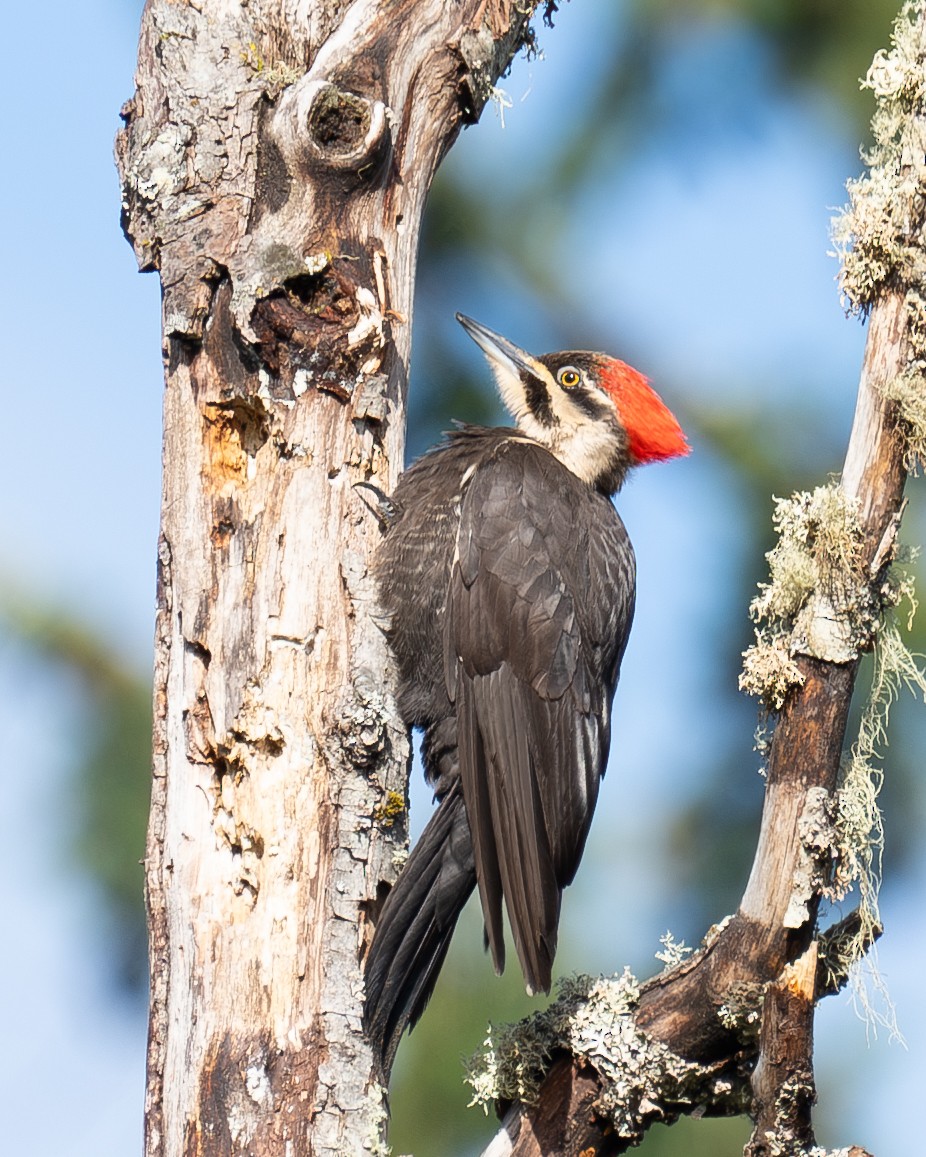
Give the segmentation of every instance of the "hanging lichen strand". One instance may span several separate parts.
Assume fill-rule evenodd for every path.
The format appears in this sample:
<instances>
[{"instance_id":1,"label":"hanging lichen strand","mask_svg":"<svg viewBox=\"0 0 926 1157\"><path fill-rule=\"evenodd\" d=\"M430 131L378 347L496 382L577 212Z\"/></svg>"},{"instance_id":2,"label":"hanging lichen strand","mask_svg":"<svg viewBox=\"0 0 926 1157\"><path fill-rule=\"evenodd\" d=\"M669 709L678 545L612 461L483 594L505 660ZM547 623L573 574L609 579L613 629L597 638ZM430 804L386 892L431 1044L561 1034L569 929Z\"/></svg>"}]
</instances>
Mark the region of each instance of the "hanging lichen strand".
<instances>
[{"instance_id":1,"label":"hanging lichen strand","mask_svg":"<svg viewBox=\"0 0 926 1157\"><path fill-rule=\"evenodd\" d=\"M876 641L871 686L859 726L858 737L842 767L837 802L835 828L837 857L832 878L823 895L838 903L856 886L858 890L857 924L827 945L826 964L831 986L840 984L853 965L871 951L880 929L879 895L884 834L878 799L884 776L879 760L888 742L887 731L891 706L904 686L926 698L926 679L903 639L895 607L888 607ZM867 978L878 997L877 1004L871 1000L861 977L854 973L856 999L867 1019L885 1024L892 1033L897 1033L892 1004L873 958ZM887 585L895 599L909 598L908 631L915 611L911 576L893 567Z\"/></svg>"},{"instance_id":2,"label":"hanging lichen strand","mask_svg":"<svg viewBox=\"0 0 926 1157\"><path fill-rule=\"evenodd\" d=\"M920 4L905 3L894 25L891 50L877 52L863 84L875 94L876 106L872 121L873 146L865 157L869 171L848 183L849 205L833 222L833 236L842 262L840 285L846 306L863 316L888 292L903 296L905 348L899 371L876 381L902 440L904 465L911 471L926 459L926 253L923 246L924 194L926 187L926 21ZM863 956L878 934L883 829L878 797L884 776L878 760L886 746L890 708L903 686L926 697L926 678L903 640L897 607L904 601L910 607L906 625L908 632L916 609L912 575L898 565L885 571L879 592L883 615L875 641L871 688L863 709L857 739L842 768L836 823L839 857L830 891L834 900L858 885L858 924L829 950L827 965L837 978ZM868 979L880 998L877 1012L861 984L855 992L864 1011L896 1031L892 1007L876 966L871 966ZM900 561L909 561L914 551L900 551Z\"/></svg>"},{"instance_id":3,"label":"hanging lichen strand","mask_svg":"<svg viewBox=\"0 0 926 1157\"><path fill-rule=\"evenodd\" d=\"M780 710L790 690L804 681L797 658L807 654L831 662L850 663L870 649L874 654L871 684L854 745L843 761L835 804L824 809L834 822L825 826L831 867L818 882L822 896L836 904L858 888L857 920L835 936L825 935L820 950L830 989L842 986L851 967L870 951L881 930L878 900L884 831L878 798L884 778L878 759L886 746L890 708L903 685L926 696L926 679L902 637L898 609L904 601L909 608L905 626L909 632L916 608L912 575L899 563L888 567L883 575L868 575L860 569L861 539L857 512L838 485L834 484L777 501L774 520L780 539L769 554L770 582L762 585L749 610L756 624L757 642L745 652L740 688L760 698L767 712ZM869 975L883 1011L877 1011L860 983L855 996L867 1015L896 1031L890 1001L876 967ZM910 552L901 552L901 562L910 560Z\"/></svg>"}]
</instances>

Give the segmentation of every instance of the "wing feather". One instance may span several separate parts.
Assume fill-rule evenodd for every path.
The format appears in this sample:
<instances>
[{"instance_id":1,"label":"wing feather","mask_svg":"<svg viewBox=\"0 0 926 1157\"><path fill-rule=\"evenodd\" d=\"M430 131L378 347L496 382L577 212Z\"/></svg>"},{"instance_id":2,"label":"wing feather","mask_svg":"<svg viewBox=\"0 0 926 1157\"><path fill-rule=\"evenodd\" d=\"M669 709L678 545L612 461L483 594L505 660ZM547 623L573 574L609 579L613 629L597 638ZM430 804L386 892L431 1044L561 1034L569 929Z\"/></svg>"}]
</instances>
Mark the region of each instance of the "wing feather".
<instances>
[{"instance_id":1,"label":"wing feather","mask_svg":"<svg viewBox=\"0 0 926 1157\"><path fill-rule=\"evenodd\" d=\"M610 705L633 612L634 558L624 527L609 501L580 481L541 447L513 440L503 444L473 472L461 500L460 524L447 604L444 663L448 693L456 706L460 729L460 771L489 946L498 970L504 963L501 910L503 897L524 976L532 990L549 989L562 888L572 880L583 849L608 751Z\"/></svg>"},{"instance_id":2,"label":"wing feather","mask_svg":"<svg viewBox=\"0 0 926 1157\"><path fill-rule=\"evenodd\" d=\"M549 991L560 905L560 892L553 864L528 732L524 724L526 699L532 692L503 665L496 672L474 678L471 686L490 769L488 782L492 816L492 830L498 855L501 883L518 956L531 991Z\"/></svg>"},{"instance_id":3,"label":"wing feather","mask_svg":"<svg viewBox=\"0 0 926 1157\"><path fill-rule=\"evenodd\" d=\"M459 762L464 801L473 843L474 858L477 865L477 882L484 919L486 939L491 952L496 973L500 975L504 971L505 955L502 916L503 893L497 848L492 820L492 809L489 787L490 770L488 766L474 697L468 684L465 680L460 687L457 701Z\"/></svg>"}]
</instances>

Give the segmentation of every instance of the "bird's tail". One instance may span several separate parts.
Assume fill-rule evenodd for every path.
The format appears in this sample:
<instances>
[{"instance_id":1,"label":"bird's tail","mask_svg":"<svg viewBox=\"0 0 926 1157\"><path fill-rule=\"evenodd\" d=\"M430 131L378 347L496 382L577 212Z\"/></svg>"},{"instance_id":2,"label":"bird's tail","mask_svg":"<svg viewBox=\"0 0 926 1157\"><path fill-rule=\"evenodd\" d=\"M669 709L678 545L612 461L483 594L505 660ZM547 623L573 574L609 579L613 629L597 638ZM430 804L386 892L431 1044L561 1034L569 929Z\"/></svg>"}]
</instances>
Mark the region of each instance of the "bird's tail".
<instances>
[{"instance_id":1,"label":"bird's tail","mask_svg":"<svg viewBox=\"0 0 926 1157\"><path fill-rule=\"evenodd\" d=\"M476 883L472 842L458 782L441 800L387 898L378 921L365 969L366 997L364 1019L369 1040L380 1056L384 1074L388 1075L405 1026L413 1027L427 1006L448 948L456 922Z\"/></svg>"}]
</instances>

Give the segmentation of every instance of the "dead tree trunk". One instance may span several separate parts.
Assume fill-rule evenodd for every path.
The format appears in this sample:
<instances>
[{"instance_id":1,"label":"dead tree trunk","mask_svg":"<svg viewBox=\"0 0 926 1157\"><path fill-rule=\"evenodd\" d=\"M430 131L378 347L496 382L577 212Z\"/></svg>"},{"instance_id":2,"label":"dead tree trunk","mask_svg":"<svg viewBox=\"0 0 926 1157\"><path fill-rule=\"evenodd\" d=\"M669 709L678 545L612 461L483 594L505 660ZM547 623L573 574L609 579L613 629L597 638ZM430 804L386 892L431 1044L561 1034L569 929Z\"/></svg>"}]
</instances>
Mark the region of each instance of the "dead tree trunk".
<instances>
[{"instance_id":1,"label":"dead tree trunk","mask_svg":"<svg viewBox=\"0 0 926 1157\"><path fill-rule=\"evenodd\" d=\"M476 119L501 71L530 36L531 5L473 0L249 0L148 0L142 20L136 94L125 106L117 150L123 185L125 228L143 270L159 270L163 290L164 460L156 638L155 768L146 867L150 929L151 995L146 1112L146 1155L360 1153L375 1146L383 1125L383 1100L360 1029L364 919L406 838L403 816L408 747L391 697L389 658L376 622L365 560L378 530L351 485L369 478L390 491L402 462L404 402L418 233L425 197L436 167L463 124Z\"/></svg>"}]
</instances>

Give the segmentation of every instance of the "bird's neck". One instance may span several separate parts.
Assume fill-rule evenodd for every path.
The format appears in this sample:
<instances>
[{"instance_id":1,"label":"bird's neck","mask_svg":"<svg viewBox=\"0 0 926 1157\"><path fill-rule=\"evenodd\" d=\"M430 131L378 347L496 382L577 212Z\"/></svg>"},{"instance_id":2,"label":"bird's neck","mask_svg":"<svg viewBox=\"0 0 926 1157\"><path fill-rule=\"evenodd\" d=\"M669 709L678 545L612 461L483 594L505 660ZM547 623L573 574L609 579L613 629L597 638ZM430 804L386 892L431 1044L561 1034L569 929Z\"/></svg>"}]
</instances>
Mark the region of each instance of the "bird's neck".
<instances>
[{"instance_id":1,"label":"bird's neck","mask_svg":"<svg viewBox=\"0 0 926 1157\"><path fill-rule=\"evenodd\" d=\"M572 425L560 422L553 425L544 425L530 414L519 416L518 431L531 441L540 445L583 481L610 496L619 490L625 478L629 464L625 437L621 436L622 432L616 424L600 421Z\"/></svg>"}]
</instances>

